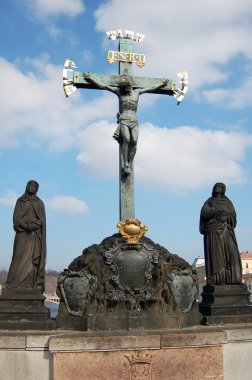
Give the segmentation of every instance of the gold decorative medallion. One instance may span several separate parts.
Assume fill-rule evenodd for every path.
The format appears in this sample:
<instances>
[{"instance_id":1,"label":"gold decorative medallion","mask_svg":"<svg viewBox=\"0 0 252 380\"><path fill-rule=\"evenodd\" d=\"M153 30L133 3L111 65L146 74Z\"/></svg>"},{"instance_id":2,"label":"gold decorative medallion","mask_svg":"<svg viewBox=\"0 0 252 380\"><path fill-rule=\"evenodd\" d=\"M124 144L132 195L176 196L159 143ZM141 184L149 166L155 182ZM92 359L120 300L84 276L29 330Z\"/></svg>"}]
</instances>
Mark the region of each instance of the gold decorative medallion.
<instances>
[{"instance_id":1,"label":"gold decorative medallion","mask_svg":"<svg viewBox=\"0 0 252 380\"><path fill-rule=\"evenodd\" d=\"M148 229L147 226L143 225L138 219L130 219L119 222L117 226L119 230L120 234L124 236L126 240L126 244L138 244L140 239Z\"/></svg>"}]
</instances>

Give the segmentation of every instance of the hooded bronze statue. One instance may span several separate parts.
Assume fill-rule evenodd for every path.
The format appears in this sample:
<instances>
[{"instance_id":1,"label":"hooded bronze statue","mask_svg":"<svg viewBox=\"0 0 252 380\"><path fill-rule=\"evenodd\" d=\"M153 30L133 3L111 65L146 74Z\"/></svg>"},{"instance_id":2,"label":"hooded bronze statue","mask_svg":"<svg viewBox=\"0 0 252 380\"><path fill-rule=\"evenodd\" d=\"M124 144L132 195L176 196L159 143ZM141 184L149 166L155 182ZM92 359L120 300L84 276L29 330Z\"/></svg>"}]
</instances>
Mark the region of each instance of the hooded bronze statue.
<instances>
[{"instance_id":1,"label":"hooded bronze statue","mask_svg":"<svg viewBox=\"0 0 252 380\"><path fill-rule=\"evenodd\" d=\"M14 241L13 254L12 260L9 271L6 286L10 288L34 288L41 289L41 293L44 291L45 277L46 242L46 220L44 204L40 198L36 196L39 186L39 185L36 181L32 180L27 183L25 193L17 200L13 216L13 226L16 233Z\"/></svg>"},{"instance_id":2,"label":"hooded bronze statue","mask_svg":"<svg viewBox=\"0 0 252 380\"><path fill-rule=\"evenodd\" d=\"M204 235L204 243L205 263L207 282L209 284L236 284L241 283L242 277L242 269L240 256L234 230L236 226L236 213L233 205L229 198L225 196L226 186L222 183L216 183L213 188L212 195L204 204L201 210L200 221L200 233Z\"/></svg>"}]
</instances>

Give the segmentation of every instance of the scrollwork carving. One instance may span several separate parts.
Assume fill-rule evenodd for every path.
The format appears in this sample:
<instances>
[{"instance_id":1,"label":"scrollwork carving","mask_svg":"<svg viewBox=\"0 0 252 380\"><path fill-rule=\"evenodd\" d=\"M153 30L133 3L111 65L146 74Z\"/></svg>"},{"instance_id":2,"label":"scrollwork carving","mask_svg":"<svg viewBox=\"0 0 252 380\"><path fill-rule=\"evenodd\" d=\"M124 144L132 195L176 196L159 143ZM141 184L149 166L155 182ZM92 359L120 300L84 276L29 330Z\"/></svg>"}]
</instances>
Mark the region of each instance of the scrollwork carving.
<instances>
[{"instance_id":1,"label":"scrollwork carving","mask_svg":"<svg viewBox=\"0 0 252 380\"><path fill-rule=\"evenodd\" d=\"M91 302L92 298L97 287L97 277L91 274L85 269L78 272L65 269L58 277L58 284L61 296L65 303L67 311L71 315L78 316L82 316L85 311L86 304Z\"/></svg>"},{"instance_id":2,"label":"scrollwork carving","mask_svg":"<svg viewBox=\"0 0 252 380\"><path fill-rule=\"evenodd\" d=\"M136 249L131 246L127 245L125 251L125 244L120 244L105 252L105 263L110 266L112 273L111 279L112 283L112 287L107 294L107 298L113 303L125 302L128 301L132 303L134 299L139 301L155 301L155 291L151 288L149 284L152 277L152 273L154 266L158 263L159 253L152 247L139 243Z\"/></svg>"},{"instance_id":3,"label":"scrollwork carving","mask_svg":"<svg viewBox=\"0 0 252 380\"><path fill-rule=\"evenodd\" d=\"M181 311L186 312L190 311L193 303L196 299L197 289L197 273L190 268L187 268L183 270L175 267L167 276L167 283L171 286L173 295L176 303Z\"/></svg>"}]
</instances>

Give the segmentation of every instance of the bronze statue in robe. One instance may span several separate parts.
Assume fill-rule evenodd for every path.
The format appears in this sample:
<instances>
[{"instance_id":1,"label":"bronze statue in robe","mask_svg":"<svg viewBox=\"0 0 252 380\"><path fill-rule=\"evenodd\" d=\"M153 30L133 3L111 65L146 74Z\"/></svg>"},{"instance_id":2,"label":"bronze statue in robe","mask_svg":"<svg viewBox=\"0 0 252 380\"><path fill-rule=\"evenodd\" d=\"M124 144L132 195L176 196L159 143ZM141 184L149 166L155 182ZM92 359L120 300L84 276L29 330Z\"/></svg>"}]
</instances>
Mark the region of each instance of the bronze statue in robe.
<instances>
[{"instance_id":1,"label":"bronze statue in robe","mask_svg":"<svg viewBox=\"0 0 252 380\"><path fill-rule=\"evenodd\" d=\"M205 263L207 282L209 284L237 284L242 282L242 269L240 256L234 230L236 226L236 213L233 205L229 198L225 196L226 186L222 183L216 183L213 188L212 195L204 204L201 210L200 221L200 233L204 235L204 245Z\"/></svg>"},{"instance_id":2,"label":"bronze statue in robe","mask_svg":"<svg viewBox=\"0 0 252 380\"><path fill-rule=\"evenodd\" d=\"M40 289L43 293L45 285L45 270L46 248L46 217L44 204L40 198L36 196L39 186L39 185L36 181L32 180L27 183L25 193L17 200L13 216L13 227L16 233L14 241L13 254L12 261L10 267L6 284L6 288L35 288Z\"/></svg>"}]
</instances>

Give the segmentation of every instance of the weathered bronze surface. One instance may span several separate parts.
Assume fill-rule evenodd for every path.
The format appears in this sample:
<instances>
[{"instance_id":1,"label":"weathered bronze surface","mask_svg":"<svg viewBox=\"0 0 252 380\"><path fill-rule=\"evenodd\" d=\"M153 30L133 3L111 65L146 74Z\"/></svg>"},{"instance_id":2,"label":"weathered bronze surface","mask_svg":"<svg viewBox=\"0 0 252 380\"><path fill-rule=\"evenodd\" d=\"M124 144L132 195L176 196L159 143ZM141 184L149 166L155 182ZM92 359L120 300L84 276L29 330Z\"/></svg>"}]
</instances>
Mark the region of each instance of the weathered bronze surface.
<instances>
[{"instance_id":1,"label":"weathered bronze surface","mask_svg":"<svg viewBox=\"0 0 252 380\"><path fill-rule=\"evenodd\" d=\"M44 306L45 297L43 293L45 285L46 236L46 220L44 204L41 199L36 196L39 186L36 181L32 180L27 183L25 193L17 200L13 216L13 221L14 229L16 233L14 242L13 255L6 283L2 290L2 294L0 297L0 329L51 329L55 327L54 320L50 319L50 310Z\"/></svg>"},{"instance_id":2,"label":"weathered bronze surface","mask_svg":"<svg viewBox=\"0 0 252 380\"><path fill-rule=\"evenodd\" d=\"M93 276L85 269L77 272L66 269L58 276L58 283L60 290L61 296L65 303L67 310L70 315L82 316L86 309L87 303L90 302L97 287L97 280L96 276Z\"/></svg>"},{"instance_id":3,"label":"weathered bronze surface","mask_svg":"<svg viewBox=\"0 0 252 380\"><path fill-rule=\"evenodd\" d=\"M174 297L176 302L178 306L182 312L187 312L191 310L193 302L198 293L197 284L197 276L195 272L190 268L183 270L178 268L174 268L168 276L168 281L172 288Z\"/></svg>"},{"instance_id":4,"label":"weathered bronze surface","mask_svg":"<svg viewBox=\"0 0 252 380\"><path fill-rule=\"evenodd\" d=\"M133 78L128 75L121 75L118 84L113 86L105 85L96 77L89 73L84 73L83 75L85 80L104 90L107 90L117 95L119 100L119 112L117 115L118 127L113 137L121 144L121 159L123 174L127 175L131 173L133 169L133 160L137 150L138 130L137 112L139 96L147 92L154 92L158 89L166 86L169 80L158 80L153 86L147 85L142 81L140 89L134 85Z\"/></svg>"},{"instance_id":5,"label":"weathered bronze surface","mask_svg":"<svg viewBox=\"0 0 252 380\"><path fill-rule=\"evenodd\" d=\"M172 327L197 323L198 309L194 315L196 297L194 275L189 264L143 236L148 228L135 218L134 193L134 168L133 161L137 150L138 134L138 124L137 115L139 96L145 93L154 93L172 95L180 102L186 93L188 78L187 72L181 72L179 76L182 84L181 92L177 89L174 82L165 78L153 78L133 77L132 72L132 62L136 63L141 68L145 62L145 55L132 53L133 41L141 42L144 36L130 31L124 33L120 30L107 32L110 39L119 39L119 53L110 50L107 57L109 64L119 60L119 75L105 75L75 71L76 66L73 61L66 60L63 72L63 86L66 96L70 95L76 88L85 88L107 90L118 96L119 104L119 111L117 115L117 127L113 137L119 144L120 180L120 210L119 217L121 221L118 225L121 235L114 235L103 240L100 244L89 247L83 251L83 255L75 260L59 277L58 291L62 300L57 320L58 326L74 328L82 326L83 329L106 329L157 328Z\"/></svg>"},{"instance_id":6,"label":"weathered bronze surface","mask_svg":"<svg viewBox=\"0 0 252 380\"><path fill-rule=\"evenodd\" d=\"M119 39L118 52L109 51L107 57L108 63L119 62L119 75L110 75L75 71L76 66L74 62L68 59L65 62L63 73L63 88L67 97L78 88L107 90L117 95L119 102L119 111L117 114L117 128L113 136L115 140L119 142L120 185L119 219L123 220L135 218L134 191L134 168L133 161L137 150L138 134L138 125L137 114L139 95L147 93L163 94L173 96L177 99L178 103L183 99L188 89L188 75L186 71L178 73L182 86L181 90L176 87L175 81L165 78L153 78L137 77L132 75L132 62L136 63L141 68L145 63L145 55L132 52L133 46L133 41L141 42L145 36L137 33L133 40L134 32L126 33L118 33L109 31L107 34L110 39Z\"/></svg>"},{"instance_id":7,"label":"weathered bronze surface","mask_svg":"<svg viewBox=\"0 0 252 380\"><path fill-rule=\"evenodd\" d=\"M36 196L39 186L39 185L36 181L32 180L27 183L25 193L17 200L13 216L13 221L14 229L16 233L14 243L12 260L8 274L6 286L8 288L35 288L40 289L41 294L44 290L45 272L46 246L46 220L44 204L41 199Z\"/></svg>"},{"instance_id":8,"label":"weathered bronze surface","mask_svg":"<svg viewBox=\"0 0 252 380\"><path fill-rule=\"evenodd\" d=\"M200 221L200 231L204 236L204 246L205 262L207 281L208 284L240 284L242 279L242 272L241 261L237 243L234 230L236 226L236 213L233 205L229 198L225 196L226 186L222 183L216 183L213 188L212 195L204 204L201 210Z\"/></svg>"},{"instance_id":9,"label":"weathered bronze surface","mask_svg":"<svg viewBox=\"0 0 252 380\"><path fill-rule=\"evenodd\" d=\"M137 245L129 245L122 243L108 250L105 254L105 264L109 264L113 273L111 286L107 295L108 299L113 303L125 301L129 302L132 309L137 301L155 301L155 290L149 285L152 278L153 267L158 263L159 252L152 247L141 243Z\"/></svg>"},{"instance_id":10,"label":"weathered bronze surface","mask_svg":"<svg viewBox=\"0 0 252 380\"><path fill-rule=\"evenodd\" d=\"M226 188L225 184L221 183L216 183L213 188L212 195L204 204L201 210L200 219L200 231L204 236L204 248L207 285L203 287L202 300L199 305L199 309L202 315L202 324L217 324L243 322L251 321L252 309L252 304L250 303L248 290L245 284L242 284L242 271L241 260L234 230L236 226L236 213L232 202L225 196Z\"/></svg>"},{"instance_id":11,"label":"weathered bronze surface","mask_svg":"<svg viewBox=\"0 0 252 380\"><path fill-rule=\"evenodd\" d=\"M118 330L141 329L154 329L173 328L199 324L200 318L196 301L196 292L195 273L187 262L167 250L146 237L142 237L137 244L126 244L123 235L116 234L104 239L99 245L95 244L85 249L82 255L76 258L59 277L58 286L58 293L61 299L59 312L57 318L56 323L59 328L87 330Z\"/></svg>"}]
</instances>

